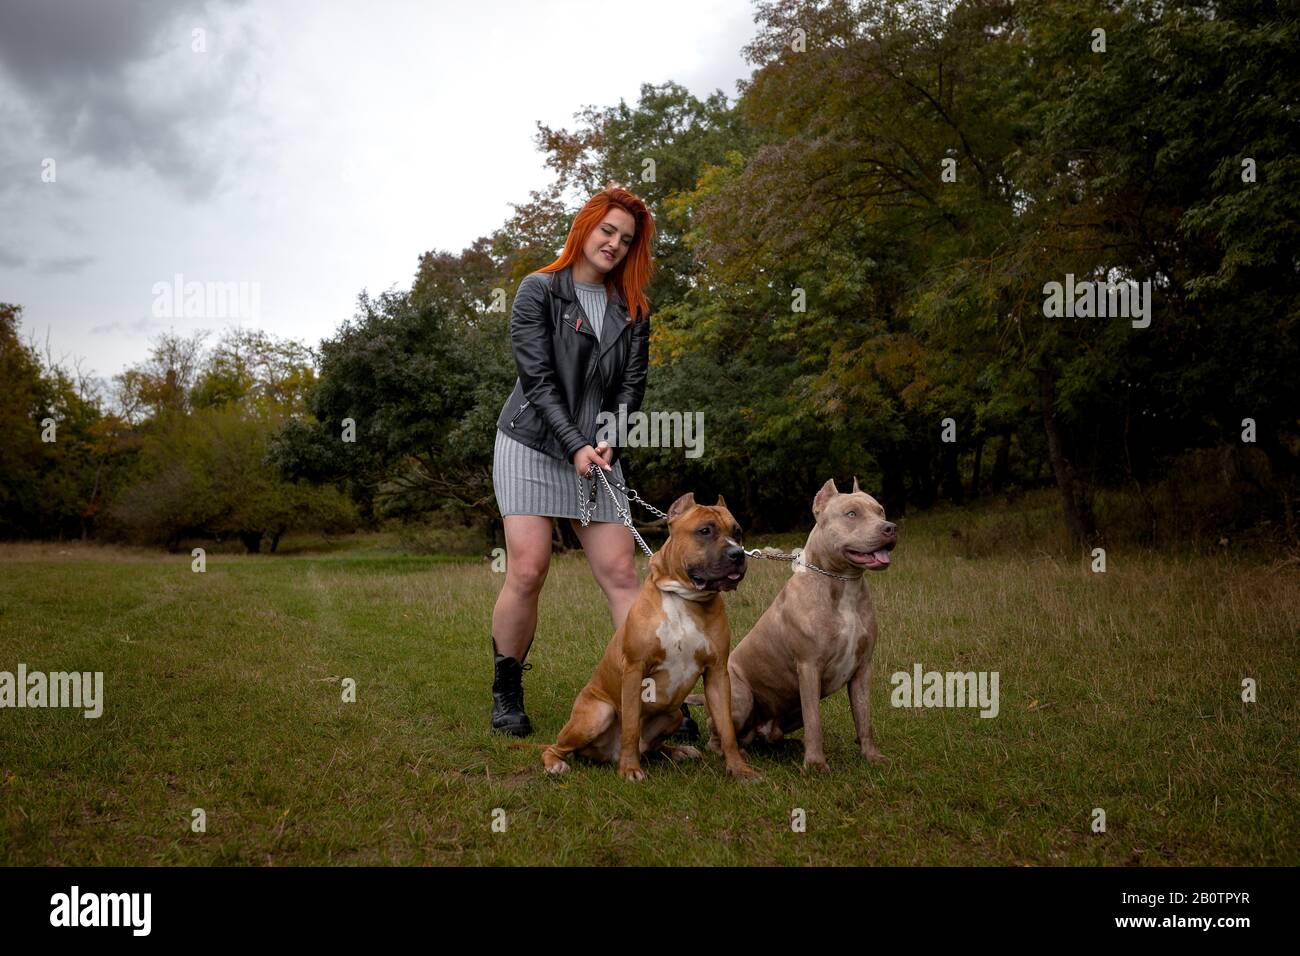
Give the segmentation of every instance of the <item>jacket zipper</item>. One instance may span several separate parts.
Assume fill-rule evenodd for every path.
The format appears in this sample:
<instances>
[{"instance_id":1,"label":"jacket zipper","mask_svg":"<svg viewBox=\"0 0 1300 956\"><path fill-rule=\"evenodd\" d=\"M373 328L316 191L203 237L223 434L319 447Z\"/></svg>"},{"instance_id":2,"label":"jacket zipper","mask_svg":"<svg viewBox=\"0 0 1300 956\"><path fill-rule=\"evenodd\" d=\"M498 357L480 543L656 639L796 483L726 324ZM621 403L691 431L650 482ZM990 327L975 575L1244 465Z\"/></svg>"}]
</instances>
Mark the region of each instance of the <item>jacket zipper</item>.
<instances>
[{"instance_id":1,"label":"jacket zipper","mask_svg":"<svg viewBox=\"0 0 1300 956\"><path fill-rule=\"evenodd\" d=\"M509 424L513 429L518 418L530 403L530 400L526 400L520 407L512 418Z\"/></svg>"}]
</instances>

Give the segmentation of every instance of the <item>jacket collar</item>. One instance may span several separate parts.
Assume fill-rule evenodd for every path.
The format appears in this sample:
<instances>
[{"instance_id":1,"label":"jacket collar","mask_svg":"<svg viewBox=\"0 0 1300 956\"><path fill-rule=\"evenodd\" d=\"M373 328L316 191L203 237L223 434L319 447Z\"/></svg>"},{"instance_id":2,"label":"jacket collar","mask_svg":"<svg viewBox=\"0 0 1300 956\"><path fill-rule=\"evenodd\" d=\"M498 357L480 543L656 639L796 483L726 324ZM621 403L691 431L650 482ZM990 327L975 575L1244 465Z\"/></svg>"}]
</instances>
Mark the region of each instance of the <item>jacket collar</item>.
<instances>
[{"instance_id":1,"label":"jacket collar","mask_svg":"<svg viewBox=\"0 0 1300 956\"><path fill-rule=\"evenodd\" d=\"M570 266L556 271L551 274L551 289L554 294L566 301L573 301L577 299L572 277L572 267ZM626 303L617 285L609 286L612 296L612 301L626 319L628 312Z\"/></svg>"}]
</instances>

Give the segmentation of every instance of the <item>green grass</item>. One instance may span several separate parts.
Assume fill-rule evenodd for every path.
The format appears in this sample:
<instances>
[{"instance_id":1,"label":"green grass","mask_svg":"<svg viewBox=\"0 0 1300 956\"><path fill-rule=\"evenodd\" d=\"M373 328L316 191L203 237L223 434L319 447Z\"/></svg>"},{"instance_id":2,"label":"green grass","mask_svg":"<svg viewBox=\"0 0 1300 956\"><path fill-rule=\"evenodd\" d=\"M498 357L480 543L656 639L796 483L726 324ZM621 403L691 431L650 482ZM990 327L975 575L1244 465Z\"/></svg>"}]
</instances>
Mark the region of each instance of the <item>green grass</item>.
<instances>
[{"instance_id":1,"label":"green grass","mask_svg":"<svg viewBox=\"0 0 1300 956\"><path fill-rule=\"evenodd\" d=\"M1033 544L1030 518L994 512L940 512L906 520L892 569L870 577L881 623L873 702L877 742L893 762L879 769L859 760L845 693L822 702L830 777L801 774L798 748L750 755L763 781L746 786L725 778L719 756L684 766L652 761L645 784L624 783L611 768L582 763L560 780L541 773L537 748L519 749L487 732L490 613L502 579L484 560L450 561L394 554L391 539L359 538L314 550L310 541L285 542L284 556L210 555L206 574L191 573L189 556L64 545L9 545L0 550L0 670L99 670L105 673L105 713L96 721L69 710L0 710L0 862L7 864L1147 864L1289 864L1300 863L1298 656L1300 581L1275 559L1110 551L1107 574L1092 574L1086 562ZM611 633L607 606L580 554L556 557L542 597L539 630L525 687L539 742L553 739ZM1002 712L993 720L968 710L891 709L889 675L918 661L928 670L998 670ZM725 599L738 640L778 591L789 567L756 561L742 587ZM1240 701L1242 677L1258 680L1258 703ZM357 703L342 703L340 677L357 680ZM1093 807L1107 811L1106 833L1090 832ZM192 809L207 813L207 833L190 832ZM807 833L791 832L794 809L807 811ZM507 831L492 832L493 808L506 811ZM799 544L790 536L748 543Z\"/></svg>"}]
</instances>

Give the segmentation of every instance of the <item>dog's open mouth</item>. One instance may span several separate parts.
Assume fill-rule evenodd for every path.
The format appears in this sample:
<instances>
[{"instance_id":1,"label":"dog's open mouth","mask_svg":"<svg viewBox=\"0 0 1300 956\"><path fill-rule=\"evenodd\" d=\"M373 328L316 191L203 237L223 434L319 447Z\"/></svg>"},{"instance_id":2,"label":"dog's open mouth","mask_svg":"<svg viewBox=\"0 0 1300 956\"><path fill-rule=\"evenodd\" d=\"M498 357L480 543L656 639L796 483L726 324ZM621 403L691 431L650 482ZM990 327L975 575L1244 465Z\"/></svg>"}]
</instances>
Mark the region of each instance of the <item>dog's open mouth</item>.
<instances>
[{"instance_id":1,"label":"dog's open mouth","mask_svg":"<svg viewBox=\"0 0 1300 956\"><path fill-rule=\"evenodd\" d=\"M703 571L693 571L688 572L692 584L695 589L703 591L708 590L734 590L744 576L744 571L734 571L718 576L711 576Z\"/></svg>"},{"instance_id":2,"label":"dog's open mouth","mask_svg":"<svg viewBox=\"0 0 1300 956\"><path fill-rule=\"evenodd\" d=\"M869 570L881 570L887 568L891 562L889 551L892 550L892 544L872 552L861 551L849 548L844 548L844 553L854 564Z\"/></svg>"}]
</instances>

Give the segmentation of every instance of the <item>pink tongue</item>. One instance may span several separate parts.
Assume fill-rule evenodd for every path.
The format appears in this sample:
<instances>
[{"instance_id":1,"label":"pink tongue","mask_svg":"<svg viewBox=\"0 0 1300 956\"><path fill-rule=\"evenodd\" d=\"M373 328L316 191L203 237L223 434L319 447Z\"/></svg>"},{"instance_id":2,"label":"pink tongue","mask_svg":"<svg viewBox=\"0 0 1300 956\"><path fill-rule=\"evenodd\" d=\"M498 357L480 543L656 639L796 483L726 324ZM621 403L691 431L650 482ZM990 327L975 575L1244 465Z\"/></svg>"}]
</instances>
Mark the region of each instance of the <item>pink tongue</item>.
<instances>
[{"instance_id":1,"label":"pink tongue","mask_svg":"<svg viewBox=\"0 0 1300 956\"><path fill-rule=\"evenodd\" d=\"M876 559L879 563L886 565L890 565L890 557L888 551L882 549L873 553L872 557Z\"/></svg>"}]
</instances>

